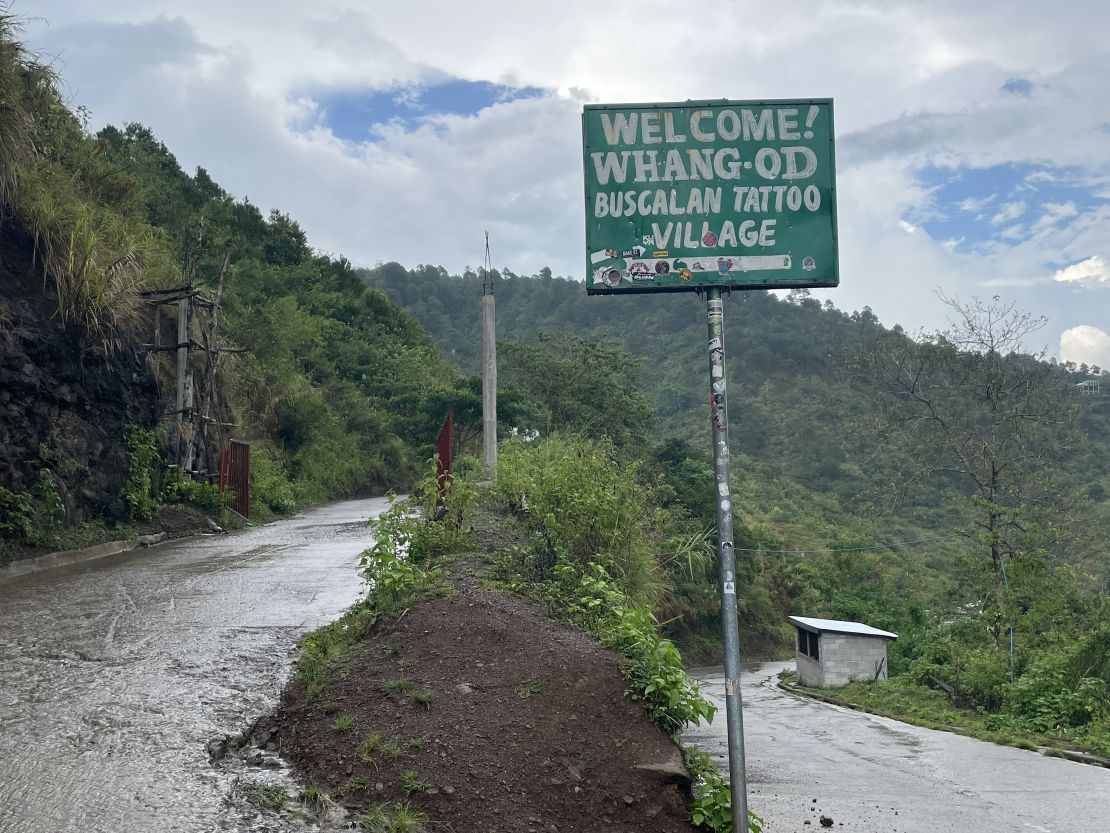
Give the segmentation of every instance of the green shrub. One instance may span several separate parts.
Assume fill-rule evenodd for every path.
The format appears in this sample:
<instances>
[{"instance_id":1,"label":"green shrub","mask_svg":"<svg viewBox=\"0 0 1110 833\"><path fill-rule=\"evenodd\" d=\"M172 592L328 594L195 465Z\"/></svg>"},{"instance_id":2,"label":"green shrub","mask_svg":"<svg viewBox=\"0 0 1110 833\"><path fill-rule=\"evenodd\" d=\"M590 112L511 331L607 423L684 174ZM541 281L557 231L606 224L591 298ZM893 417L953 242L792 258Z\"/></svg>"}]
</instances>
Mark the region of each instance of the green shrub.
<instances>
[{"instance_id":1,"label":"green shrub","mask_svg":"<svg viewBox=\"0 0 1110 833\"><path fill-rule=\"evenodd\" d=\"M252 514L256 515L270 512L285 516L295 511L298 505L293 485L283 464L274 450L265 446L252 446L251 455L251 502Z\"/></svg>"},{"instance_id":2,"label":"green shrub","mask_svg":"<svg viewBox=\"0 0 1110 833\"><path fill-rule=\"evenodd\" d=\"M660 635L652 607L666 585L651 524L653 517L646 488L636 483L636 466L616 464L610 445L554 435L537 444L509 443L502 445L495 488L498 497L524 509L524 522L538 537L532 548L513 547L499 553L496 570L515 590L541 598L555 614L570 621L621 654L630 697L642 703L654 723L673 736L688 723L712 719L715 710L685 673L678 648Z\"/></svg>"},{"instance_id":3,"label":"green shrub","mask_svg":"<svg viewBox=\"0 0 1110 833\"><path fill-rule=\"evenodd\" d=\"M576 565L600 564L629 597L638 603L654 603L661 593L663 581L656 554L651 547L651 524L656 520L654 508L649 501L649 489L637 481L638 463L620 464L610 443L604 440L595 442L556 435L534 444L511 442L501 444L495 488L497 496L516 505L523 501L525 523L539 534L545 544L535 568L541 579L554 562L555 556L563 555Z\"/></svg>"},{"instance_id":4,"label":"green shrub","mask_svg":"<svg viewBox=\"0 0 1110 833\"><path fill-rule=\"evenodd\" d=\"M696 746L688 746L683 750L685 762L693 783L694 800L691 806L691 819L696 826L704 827L716 833L733 833L730 785L718 771L709 756ZM763 819L748 810L748 825L750 833L763 833Z\"/></svg>"},{"instance_id":5,"label":"green shrub","mask_svg":"<svg viewBox=\"0 0 1110 833\"><path fill-rule=\"evenodd\" d=\"M210 513L216 513L223 507L224 497L216 484L198 482L186 477L181 477L176 471L168 476L162 489L161 502L165 504L185 504L195 506L205 512Z\"/></svg>"},{"instance_id":6,"label":"green shrub","mask_svg":"<svg viewBox=\"0 0 1110 833\"><path fill-rule=\"evenodd\" d=\"M1008 711L1030 729L1045 733L1055 733L1084 726L1093 722L1110 719L1110 683L1102 677L1087 676L1089 669L1075 669L1074 656L1081 651L1081 645L1069 649L1043 652L1031 665L1022 676L1008 688Z\"/></svg>"},{"instance_id":7,"label":"green shrub","mask_svg":"<svg viewBox=\"0 0 1110 833\"><path fill-rule=\"evenodd\" d=\"M28 492L13 492L0 486L0 539L16 542L23 542L28 540L32 537L34 528L33 519L33 498Z\"/></svg>"},{"instance_id":8,"label":"green shrub","mask_svg":"<svg viewBox=\"0 0 1110 833\"><path fill-rule=\"evenodd\" d=\"M124 437L128 458L128 478L123 487L123 496L128 509L129 517L133 520L148 520L159 507L159 490L156 485L164 468L161 461L156 442L159 431L155 428L146 428L136 425L128 425Z\"/></svg>"}]
</instances>

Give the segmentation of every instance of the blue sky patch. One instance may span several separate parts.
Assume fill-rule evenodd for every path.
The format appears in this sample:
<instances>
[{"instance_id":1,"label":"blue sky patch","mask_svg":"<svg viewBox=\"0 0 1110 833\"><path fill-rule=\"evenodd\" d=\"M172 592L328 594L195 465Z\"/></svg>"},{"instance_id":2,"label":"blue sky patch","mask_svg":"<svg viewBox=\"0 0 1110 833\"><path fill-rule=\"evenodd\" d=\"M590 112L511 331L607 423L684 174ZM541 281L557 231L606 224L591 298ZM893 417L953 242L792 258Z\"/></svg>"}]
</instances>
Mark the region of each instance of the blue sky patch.
<instances>
[{"instance_id":1,"label":"blue sky patch","mask_svg":"<svg viewBox=\"0 0 1110 833\"><path fill-rule=\"evenodd\" d=\"M1032 93L1033 85L1029 80L1020 78L1013 78L1006 81L1001 88L1003 92L1024 97L1028 97Z\"/></svg>"},{"instance_id":2,"label":"blue sky patch","mask_svg":"<svg viewBox=\"0 0 1110 833\"><path fill-rule=\"evenodd\" d=\"M926 166L918 171L918 180L932 194L929 203L905 219L924 230L934 239L951 246L954 250L969 253L985 253L1002 245L1013 245L1051 228L1066 225L1075 217L1093 208L1110 203L1108 199L1096 196L1078 169L1027 163L1008 163L983 168Z\"/></svg>"},{"instance_id":3,"label":"blue sky patch","mask_svg":"<svg viewBox=\"0 0 1110 833\"><path fill-rule=\"evenodd\" d=\"M483 81L467 81L455 77L429 83L381 89L353 90L313 95L320 108L322 124L330 129L337 137L352 141L365 141L374 139L373 126L397 121L408 130L416 128L424 117L437 114L472 115L497 103L542 96L545 90L534 87L515 87Z\"/></svg>"}]
</instances>

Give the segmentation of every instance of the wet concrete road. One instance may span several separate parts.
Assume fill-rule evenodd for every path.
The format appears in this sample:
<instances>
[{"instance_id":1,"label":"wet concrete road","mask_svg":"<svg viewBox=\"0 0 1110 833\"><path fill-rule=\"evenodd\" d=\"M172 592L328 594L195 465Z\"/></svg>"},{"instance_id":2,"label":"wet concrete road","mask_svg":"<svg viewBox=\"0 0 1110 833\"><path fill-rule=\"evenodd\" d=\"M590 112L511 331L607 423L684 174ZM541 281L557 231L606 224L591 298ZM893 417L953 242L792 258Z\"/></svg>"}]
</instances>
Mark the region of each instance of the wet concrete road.
<instances>
[{"instance_id":1,"label":"wet concrete road","mask_svg":"<svg viewBox=\"0 0 1110 833\"><path fill-rule=\"evenodd\" d=\"M280 522L224 536L208 536L0 582L0 833L143 833L285 829L259 819L232 798L237 773L209 765L204 744L214 736L235 733L272 706L289 671L295 641L301 633L331 619L360 596L356 556L372 542L366 520L387 507L384 498L331 504Z\"/></svg>"},{"instance_id":2,"label":"wet concrete road","mask_svg":"<svg viewBox=\"0 0 1110 833\"><path fill-rule=\"evenodd\" d=\"M767 833L816 833L821 814L833 819L833 831L876 833L1104 833L1110 829L1110 770L1066 761L906 724L788 695L774 686L778 672L794 663L769 663L742 674L750 807L765 819ZM693 730L685 737L722 761L726 752L722 673L708 669L694 674L721 709L713 727Z\"/></svg>"}]
</instances>

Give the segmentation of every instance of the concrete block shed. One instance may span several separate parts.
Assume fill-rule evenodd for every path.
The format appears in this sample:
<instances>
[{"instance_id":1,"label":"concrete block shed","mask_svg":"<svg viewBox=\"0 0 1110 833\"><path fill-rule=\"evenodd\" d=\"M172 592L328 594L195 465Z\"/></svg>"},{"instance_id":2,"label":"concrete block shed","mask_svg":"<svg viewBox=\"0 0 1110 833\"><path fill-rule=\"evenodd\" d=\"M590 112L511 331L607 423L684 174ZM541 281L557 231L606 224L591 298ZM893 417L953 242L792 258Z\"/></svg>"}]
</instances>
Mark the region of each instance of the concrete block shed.
<instances>
[{"instance_id":1,"label":"concrete block shed","mask_svg":"<svg viewBox=\"0 0 1110 833\"><path fill-rule=\"evenodd\" d=\"M790 616L789 621L796 627L796 664L799 683L806 686L828 688L840 687L856 679L887 679L887 641L897 638L897 634L875 628L862 623L797 616Z\"/></svg>"}]
</instances>

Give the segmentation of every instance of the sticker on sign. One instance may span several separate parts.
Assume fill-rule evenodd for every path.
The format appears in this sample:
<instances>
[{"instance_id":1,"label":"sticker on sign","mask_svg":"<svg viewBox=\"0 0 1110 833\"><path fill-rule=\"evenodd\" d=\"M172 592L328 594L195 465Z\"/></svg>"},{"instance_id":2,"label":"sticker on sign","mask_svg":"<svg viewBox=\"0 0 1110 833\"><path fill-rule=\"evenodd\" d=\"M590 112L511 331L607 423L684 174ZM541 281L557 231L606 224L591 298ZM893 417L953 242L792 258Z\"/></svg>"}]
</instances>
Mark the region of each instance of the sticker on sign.
<instances>
[{"instance_id":1,"label":"sticker on sign","mask_svg":"<svg viewBox=\"0 0 1110 833\"><path fill-rule=\"evenodd\" d=\"M595 294L697 290L703 287L756 288L828 287L838 285L833 108L831 99L758 101L689 101L684 103L588 105L583 110L583 129L588 293ZM635 279L642 273L632 268L632 259L654 272L654 280L646 283Z\"/></svg>"}]
</instances>

